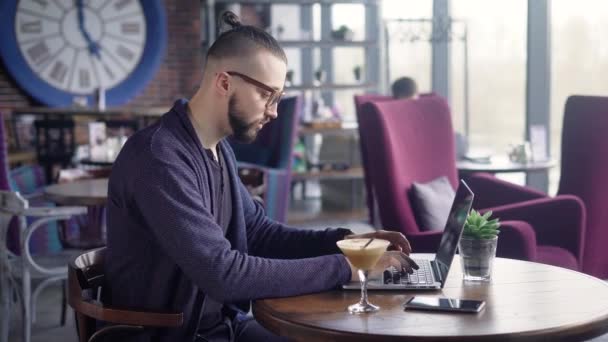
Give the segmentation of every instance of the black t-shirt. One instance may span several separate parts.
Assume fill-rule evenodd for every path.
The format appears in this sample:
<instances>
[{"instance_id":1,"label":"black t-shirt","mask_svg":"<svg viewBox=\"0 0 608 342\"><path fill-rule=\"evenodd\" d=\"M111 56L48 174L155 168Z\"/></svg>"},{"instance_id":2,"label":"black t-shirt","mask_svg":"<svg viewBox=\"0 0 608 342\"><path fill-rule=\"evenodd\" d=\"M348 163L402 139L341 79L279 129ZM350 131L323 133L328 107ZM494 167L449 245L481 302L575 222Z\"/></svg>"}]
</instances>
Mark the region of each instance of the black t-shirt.
<instances>
[{"instance_id":1,"label":"black t-shirt","mask_svg":"<svg viewBox=\"0 0 608 342\"><path fill-rule=\"evenodd\" d=\"M217 224L222 228L225 236L231 219L232 211L232 197L228 171L226 166L225 159L219 148L217 150L219 161L216 161L211 150L205 150L211 162L210 173L211 177L213 202L211 210ZM213 330L213 328L224 322L224 315L222 312L223 304L218 302L207 296L203 308L199 325L199 333L204 336Z\"/></svg>"}]
</instances>

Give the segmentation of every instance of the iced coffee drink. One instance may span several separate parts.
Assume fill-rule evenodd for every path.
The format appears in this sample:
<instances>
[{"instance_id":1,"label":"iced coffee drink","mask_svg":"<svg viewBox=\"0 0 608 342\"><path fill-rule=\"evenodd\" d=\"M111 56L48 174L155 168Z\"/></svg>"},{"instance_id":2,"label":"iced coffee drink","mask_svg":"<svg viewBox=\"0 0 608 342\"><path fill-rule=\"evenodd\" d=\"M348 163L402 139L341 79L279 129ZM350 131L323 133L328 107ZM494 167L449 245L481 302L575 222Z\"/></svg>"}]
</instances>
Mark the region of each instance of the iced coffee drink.
<instances>
[{"instance_id":1,"label":"iced coffee drink","mask_svg":"<svg viewBox=\"0 0 608 342\"><path fill-rule=\"evenodd\" d=\"M367 279L369 271L373 268L389 246L390 242L386 240L364 238L366 239L347 239L336 242L338 246L353 266L358 269L358 273L361 284L361 300L357 303L349 306L347 310L351 313L365 313L377 311L379 307L368 302L367 295Z\"/></svg>"}]
</instances>

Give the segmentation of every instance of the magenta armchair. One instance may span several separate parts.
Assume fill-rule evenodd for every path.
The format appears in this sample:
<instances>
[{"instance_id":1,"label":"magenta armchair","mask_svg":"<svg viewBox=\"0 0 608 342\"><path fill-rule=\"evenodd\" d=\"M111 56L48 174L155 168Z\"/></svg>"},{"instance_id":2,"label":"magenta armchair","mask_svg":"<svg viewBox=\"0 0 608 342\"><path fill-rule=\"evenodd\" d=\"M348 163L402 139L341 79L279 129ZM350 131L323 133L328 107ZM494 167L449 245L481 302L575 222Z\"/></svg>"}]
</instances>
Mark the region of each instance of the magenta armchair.
<instances>
[{"instance_id":1,"label":"magenta armchair","mask_svg":"<svg viewBox=\"0 0 608 342\"><path fill-rule=\"evenodd\" d=\"M408 194L413 182L426 182L445 175L455 190L458 181L453 130L449 108L445 100L437 96L426 96L415 100L398 100L368 103L363 105L359 123L362 144L366 146L366 151L375 151L367 159L370 180L379 206L379 217L384 228L402 231L408 238L416 252L435 252L442 231L425 231L418 226ZM585 210L581 200L574 196L568 195L549 198L539 192L505 182L485 174L475 174L466 180L476 196L473 206L482 211L493 210L503 223L497 252L499 256L541 262L577 270L580 266L583 250Z\"/></svg>"},{"instance_id":2,"label":"magenta armchair","mask_svg":"<svg viewBox=\"0 0 608 342\"><path fill-rule=\"evenodd\" d=\"M361 157L364 171L364 180L366 192L366 203L368 208L369 220L369 224L375 225L376 221L376 207L372 185L372 183L369 176L370 172L367 168L371 165L367 160L369 152L366 150L366 146L363 142L363 138L359 138ZM357 120L360 124L361 120L360 120L363 104L370 102L380 102L393 100L393 98L389 96L372 94L365 94L363 95L355 95L354 98ZM359 130L360 136L369 132L365 130Z\"/></svg>"},{"instance_id":3,"label":"magenta armchair","mask_svg":"<svg viewBox=\"0 0 608 342\"><path fill-rule=\"evenodd\" d=\"M575 195L582 199L585 205L587 213L585 247L582 264L582 271L603 279L608 279L608 182L606 177L608 173L608 97L590 96L570 96L566 103L563 121L561 163L561 173L558 194L566 194Z\"/></svg>"}]
</instances>

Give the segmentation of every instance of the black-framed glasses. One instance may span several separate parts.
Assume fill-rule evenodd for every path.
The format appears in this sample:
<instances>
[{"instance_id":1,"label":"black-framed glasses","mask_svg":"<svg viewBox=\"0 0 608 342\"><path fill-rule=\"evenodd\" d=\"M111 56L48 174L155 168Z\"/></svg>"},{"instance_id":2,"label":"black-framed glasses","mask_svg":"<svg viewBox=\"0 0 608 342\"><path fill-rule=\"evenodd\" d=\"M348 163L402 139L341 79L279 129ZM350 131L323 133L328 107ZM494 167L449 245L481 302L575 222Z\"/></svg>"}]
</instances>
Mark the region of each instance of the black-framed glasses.
<instances>
[{"instance_id":1,"label":"black-framed glasses","mask_svg":"<svg viewBox=\"0 0 608 342\"><path fill-rule=\"evenodd\" d=\"M227 71L226 73L232 76L237 76L244 80L244 81L262 89L271 93L271 94L266 104L266 108L270 108L275 105L279 103L282 97L285 93L284 92L271 87L267 85L248 76L238 72L232 71Z\"/></svg>"}]
</instances>

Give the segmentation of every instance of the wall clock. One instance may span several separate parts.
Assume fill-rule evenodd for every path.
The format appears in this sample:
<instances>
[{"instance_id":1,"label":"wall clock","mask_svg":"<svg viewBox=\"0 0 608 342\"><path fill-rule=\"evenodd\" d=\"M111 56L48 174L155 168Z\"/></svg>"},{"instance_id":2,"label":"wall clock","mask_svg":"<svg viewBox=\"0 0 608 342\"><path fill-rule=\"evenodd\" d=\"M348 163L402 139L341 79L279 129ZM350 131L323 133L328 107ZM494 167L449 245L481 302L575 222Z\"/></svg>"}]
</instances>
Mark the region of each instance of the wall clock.
<instances>
[{"instance_id":1,"label":"wall clock","mask_svg":"<svg viewBox=\"0 0 608 342\"><path fill-rule=\"evenodd\" d=\"M89 104L95 104L93 93L100 87L105 88L107 105L119 105L125 103L142 90L155 74L162 60L166 44L166 18L161 0L2 0L0 4L0 54L6 68L22 89L43 104L51 106L71 106L77 97L87 97Z\"/></svg>"}]
</instances>

